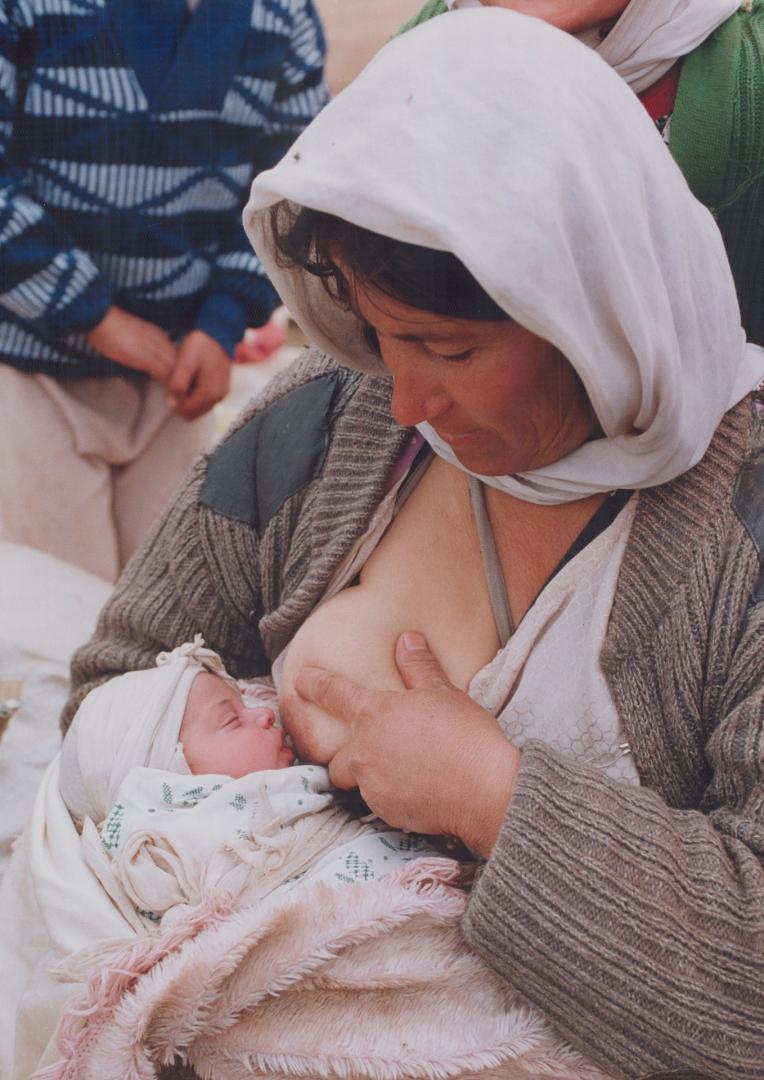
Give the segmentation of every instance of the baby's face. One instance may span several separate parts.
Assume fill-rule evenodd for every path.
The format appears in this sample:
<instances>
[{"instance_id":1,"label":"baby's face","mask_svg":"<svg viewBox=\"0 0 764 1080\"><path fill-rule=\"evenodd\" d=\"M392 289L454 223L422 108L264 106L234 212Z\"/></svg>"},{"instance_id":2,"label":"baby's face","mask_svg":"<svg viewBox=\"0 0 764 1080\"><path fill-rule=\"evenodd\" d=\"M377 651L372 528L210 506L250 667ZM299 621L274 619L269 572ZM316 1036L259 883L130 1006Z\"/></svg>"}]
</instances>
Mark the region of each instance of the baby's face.
<instances>
[{"instance_id":1,"label":"baby's face","mask_svg":"<svg viewBox=\"0 0 764 1080\"><path fill-rule=\"evenodd\" d=\"M274 725L274 713L265 707L247 708L238 692L220 678L207 672L201 672L194 678L188 698L179 735L191 773L213 773L227 775L235 779L255 771L284 768L294 763L294 753L284 744L285 733Z\"/></svg>"}]
</instances>

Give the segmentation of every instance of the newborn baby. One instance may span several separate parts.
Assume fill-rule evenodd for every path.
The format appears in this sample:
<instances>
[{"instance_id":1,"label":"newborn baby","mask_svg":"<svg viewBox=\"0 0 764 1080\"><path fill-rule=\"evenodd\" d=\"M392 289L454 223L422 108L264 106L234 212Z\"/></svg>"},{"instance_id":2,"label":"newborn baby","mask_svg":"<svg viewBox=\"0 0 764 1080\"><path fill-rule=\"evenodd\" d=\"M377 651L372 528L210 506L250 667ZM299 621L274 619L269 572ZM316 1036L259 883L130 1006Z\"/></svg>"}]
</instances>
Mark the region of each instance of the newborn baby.
<instances>
[{"instance_id":1,"label":"newborn baby","mask_svg":"<svg viewBox=\"0 0 764 1080\"><path fill-rule=\"evenodd\" d=\"M423 838L388 829L382 822L355 819L331 787L324 767L297 764L271 709L251 704L217 656L197 639L157 658L157 668L121 675L91 692L82 704L62 746L60 792L80 832L86 862L116 906L136 930L142 930L224 892L241 903L255 903L279 889L290 889L303 880L352 883L378 880L417 856L440 854Z\"/></svg>"}]
</instances>

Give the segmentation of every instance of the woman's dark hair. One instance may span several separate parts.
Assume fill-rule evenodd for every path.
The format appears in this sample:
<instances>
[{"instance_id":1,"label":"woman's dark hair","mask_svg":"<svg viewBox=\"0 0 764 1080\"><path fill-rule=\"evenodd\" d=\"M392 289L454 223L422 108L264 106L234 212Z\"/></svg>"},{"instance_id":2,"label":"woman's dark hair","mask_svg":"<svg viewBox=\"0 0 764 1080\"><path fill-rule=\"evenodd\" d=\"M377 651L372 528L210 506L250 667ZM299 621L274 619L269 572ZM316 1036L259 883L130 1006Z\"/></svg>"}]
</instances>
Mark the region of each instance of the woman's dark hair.
<instances>
[{"instance_id":1,"label":"woman's dark hair","mask_svg":"<svg viewBox=\"0 0 764 1080\"><path fill-rule=\"evenodd\" d=\"M417 309L449 317L485 320L501 320L511 318L490 297L461 262L453 254L389 238L320 211L281 202L270 209L270 223L279 265L300 268L321 279L331 297L345 309L353 309L353 293L358 286L369 285L390 297Z\"/></svg>"}]
</instances>

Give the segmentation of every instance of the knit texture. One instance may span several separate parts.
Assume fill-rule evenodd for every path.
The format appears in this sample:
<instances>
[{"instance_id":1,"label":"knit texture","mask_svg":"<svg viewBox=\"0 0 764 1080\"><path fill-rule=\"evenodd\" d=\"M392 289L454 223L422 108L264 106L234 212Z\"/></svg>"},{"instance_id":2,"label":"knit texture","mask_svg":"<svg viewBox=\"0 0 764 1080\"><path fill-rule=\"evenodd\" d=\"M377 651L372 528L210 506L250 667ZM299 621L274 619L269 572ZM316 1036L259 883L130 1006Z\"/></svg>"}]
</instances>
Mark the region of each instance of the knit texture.
<instances>
[{"instance_id":1,"label":"knit texture","mask_svg":"<svg viewBox=\"0 0 764 1080\"><path fill-rule=\"evenodd\" d=\"M750 605L760 568L757 550L731 502L740 465L764 440L748 398L727 414L705 456L695 468L667 485L642 492L624 559L601 661L642 779L642 788L624 787L587 767L560 758L538 743L525 749L518 784L499 842L474 891L463 927L473 948L548 1017L563 1037L609 1071L633 1077L658 1069L693 1068L722 1078L761 1079L764 1067L764 770L764 603ZM259 539L251 528L216 514L196 502L205 462L198 463L174 503L130 565L101 617L95 637L75 655L68 719L85 691L110 675L152 663L156 652L199 631L239 676L262 672L315 606L335 567L363 531L409 434L389 417L389 383L345 372L330 419L331 447L321 474L282 506ZM248 414L334 367L314 351L272 385Z\"/></svg>"},{"instance_id":2,"label":"knit texture","mask_svg":"<svg viewBox=\"0 0 764 1080\"><path fill-rule=\"evenodd\" d=\"M113 303L160 326L176 339L195 327L211 335L230 353L247 325L262 324L279 301L244 234L239 215L255 173L274 164L327 99L322 77L324 37L311 0L203 0L187 25L178 21L175 0L151 0L159 20L153 25L142 0L82 0L1 0L0 23L0 359L22 369L57 375L111 375L123 370L90 348L85 337ZM159 71L143 62L157 35L169 25L175 30L156 55L165 67Z\"/></svg>"},{"instance_id":3,"label":"knit texture","mask_svg":"<svg viewBox=\"0 0 764 1080\"><path fill-rule=\"evenodd\" d=\"M764 345L764 116L764 0L753 0L752 4L744 5L684 61L671 126L670 148L695 195L715 213L727 249L740 300L743 325L750 340Z\"/></svg>"}]
</instances>

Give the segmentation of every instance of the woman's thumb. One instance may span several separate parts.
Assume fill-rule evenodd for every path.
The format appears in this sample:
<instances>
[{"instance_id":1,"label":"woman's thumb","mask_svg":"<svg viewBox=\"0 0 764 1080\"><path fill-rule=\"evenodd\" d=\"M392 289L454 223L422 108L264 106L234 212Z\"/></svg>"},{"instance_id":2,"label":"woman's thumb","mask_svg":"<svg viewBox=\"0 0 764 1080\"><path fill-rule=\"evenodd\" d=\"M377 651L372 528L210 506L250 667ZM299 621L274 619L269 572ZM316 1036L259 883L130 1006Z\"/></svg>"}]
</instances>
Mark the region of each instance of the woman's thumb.
<instances>
[{"instance_id":1,"label":"woman's thumb","mask_svg":"<svg viewBox=\"0 0 764 1080\"><path fill-rule=\"evenodd\" d=\"M396 663L406 689L437 689L452 686L439 663L430 650L425 638L421 633L414 631L405 631L397 640L395 654Z\"/></svg>"}]
</instances>

